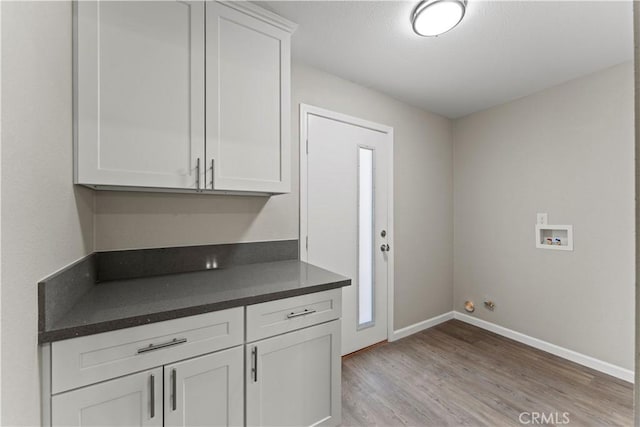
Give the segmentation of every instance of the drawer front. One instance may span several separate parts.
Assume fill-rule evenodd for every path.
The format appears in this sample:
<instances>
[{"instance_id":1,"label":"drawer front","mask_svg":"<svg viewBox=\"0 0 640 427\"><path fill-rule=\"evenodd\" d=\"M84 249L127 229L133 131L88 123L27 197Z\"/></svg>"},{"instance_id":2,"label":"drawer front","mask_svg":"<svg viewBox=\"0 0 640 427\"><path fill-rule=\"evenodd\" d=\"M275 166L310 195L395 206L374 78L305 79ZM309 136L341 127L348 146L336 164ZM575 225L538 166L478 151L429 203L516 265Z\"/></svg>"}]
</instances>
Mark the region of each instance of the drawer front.
<instances>
[{"instance_id":1,"label":"drawer front","mask_svg":"<svg viewBox=\"0 0 640 427\"><path fill-rule=\"evenodd\" d=\"M52 343L52 390L53 394L120 376L241 344L243 343L243 306L230 309L103 333L56 342Z\"/></svg>"},{"instance_id":2,"label":"drawer front","mask_svg":"<svg viewBox=\"0 0 640 427\"><path fill-rule=\"evenodd\" d=\"M247 335L247 342L253 341L336 319L341 317L341 303L342 289L337 289L252 305L246 307Z\"/></svg>"}]
</instances>

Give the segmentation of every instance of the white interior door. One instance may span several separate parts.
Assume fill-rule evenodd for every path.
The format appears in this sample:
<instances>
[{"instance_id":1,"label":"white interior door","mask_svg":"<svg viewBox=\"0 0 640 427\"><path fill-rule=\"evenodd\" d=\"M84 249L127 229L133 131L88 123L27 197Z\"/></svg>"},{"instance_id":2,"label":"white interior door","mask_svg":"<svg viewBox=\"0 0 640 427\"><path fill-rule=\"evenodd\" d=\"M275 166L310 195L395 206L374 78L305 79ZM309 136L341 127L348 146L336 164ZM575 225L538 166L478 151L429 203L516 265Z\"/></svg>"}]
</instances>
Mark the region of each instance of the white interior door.
<instances>
[{"instance_id":1,"label":"white interior door","mask_svg":"<svg viewBox=\"0 0 640 427\"><path fill-rule=\"evenodd\" d=\"M307 175L302 178L301 204L303 241L308 238L301 252L303 260L352 278L352 286L343 288L342 353L346 354L387 339L387 301L390 234L388 219L389 159L391 153L392 129L333 113L313 109L305 113L304 107L301 119L306 130L308 153L301 155L303 166L300 171Z\"/></svg>"}]
</instances>

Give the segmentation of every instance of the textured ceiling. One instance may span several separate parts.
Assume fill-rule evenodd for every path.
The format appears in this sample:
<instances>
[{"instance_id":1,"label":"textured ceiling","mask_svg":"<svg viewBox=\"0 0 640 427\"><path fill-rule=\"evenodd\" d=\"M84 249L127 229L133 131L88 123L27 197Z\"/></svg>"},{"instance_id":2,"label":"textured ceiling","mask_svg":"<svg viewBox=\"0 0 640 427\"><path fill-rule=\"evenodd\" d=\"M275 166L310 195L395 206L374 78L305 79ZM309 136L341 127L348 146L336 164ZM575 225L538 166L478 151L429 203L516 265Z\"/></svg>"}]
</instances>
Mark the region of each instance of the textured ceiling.
<instances>
[{"instance_id":1,"label":"textured ceiling","mask_svg":"<svg viewBox=\"0 0 640 427\"><path fill-rule=\"evenodd\" d=\"M293 55L295 59L357 83L381 91L405 102L451 118L456 118L509 101L631 59L633 54L632 1L469 1L466 16L457 28L436 38L421 38L412 32L408 16L418 2L392 1L270 1L257 3L299 24L293 39Z\"/></svg>"}]
</instances>

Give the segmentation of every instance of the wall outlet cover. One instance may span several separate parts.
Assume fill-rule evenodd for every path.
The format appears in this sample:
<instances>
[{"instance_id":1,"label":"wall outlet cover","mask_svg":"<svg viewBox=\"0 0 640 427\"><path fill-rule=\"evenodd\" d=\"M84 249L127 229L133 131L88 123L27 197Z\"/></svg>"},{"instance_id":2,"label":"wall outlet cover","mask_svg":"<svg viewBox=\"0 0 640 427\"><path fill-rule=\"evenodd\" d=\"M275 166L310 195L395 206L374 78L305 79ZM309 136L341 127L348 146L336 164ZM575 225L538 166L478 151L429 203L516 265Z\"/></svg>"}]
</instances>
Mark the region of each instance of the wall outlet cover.
<instances>
[{"instance_id":1,"label":"wall outlet cover","mask_svg":"<svg viewBox=\"0 0 640 427\"><path fill-rule=\"evenodd\" d=\"M541 225L547 225L548 223L548 214L546 213L537 213L537 215L536 224Z\"/></svg>"}]
</instances>

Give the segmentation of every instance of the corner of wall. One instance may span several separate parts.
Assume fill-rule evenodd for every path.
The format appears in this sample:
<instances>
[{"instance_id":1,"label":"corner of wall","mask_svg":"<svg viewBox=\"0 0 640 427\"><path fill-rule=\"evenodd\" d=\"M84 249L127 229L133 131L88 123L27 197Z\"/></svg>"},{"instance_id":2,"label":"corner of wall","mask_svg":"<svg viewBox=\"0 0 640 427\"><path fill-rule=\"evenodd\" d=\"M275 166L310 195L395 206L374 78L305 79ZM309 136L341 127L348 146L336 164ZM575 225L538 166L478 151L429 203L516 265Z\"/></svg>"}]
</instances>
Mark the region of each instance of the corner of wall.
<instances>
[{"instance_id":1,"label":"corner of wall","mask_svg":"<svg viewBox=\"0 0 640 427\"><path fill-rule=\"evenodd\" d=\"M635 124L635 191L636 195L635 200L635 222L636 230L640 230L640 175L638 172L640 169L640 159L637 157L640 152L640 6L635 2L633 2L634 54L634 76L635 88L634 92L635 114L634 118ZM635 310L635 364L634 409L634 425L640 427L640 291L638 285L638 277L640 274L640 240L636 232L635 239L636 254L635 261L635 299L636 303Z\"/></svg>"}]
</instances>

